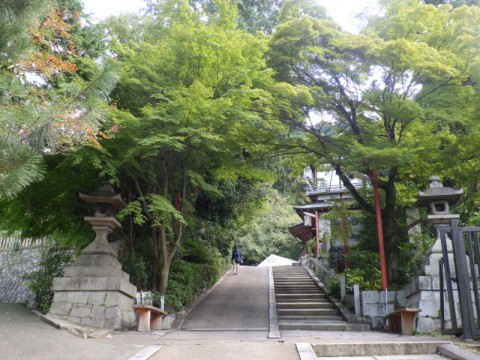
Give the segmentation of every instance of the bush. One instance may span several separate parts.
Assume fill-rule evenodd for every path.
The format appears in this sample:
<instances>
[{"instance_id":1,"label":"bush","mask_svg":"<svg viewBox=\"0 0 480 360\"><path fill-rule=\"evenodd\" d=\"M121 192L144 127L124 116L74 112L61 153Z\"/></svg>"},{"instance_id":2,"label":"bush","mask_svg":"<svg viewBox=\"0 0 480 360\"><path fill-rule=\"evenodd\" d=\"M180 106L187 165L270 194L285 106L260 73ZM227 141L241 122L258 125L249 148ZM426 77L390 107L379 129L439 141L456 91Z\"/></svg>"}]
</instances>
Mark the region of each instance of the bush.
<instances>
[{"instance_id":1,"label":"bush","mask_svg":"<svg viewBox=\"0 0 480 360\"><path fill-rule=\"evenodd\" d=\"M340 277L344 275L342 274L335 274L329 278L327 286L328 288L329 294L331 295L339 298L341 293L340 284Z\"/></svg>"},{"instance_id":2,"label":"bush","mask_svg":"<svg viewBox=\"0 0 480 360\"><path fill-rule=\"evenodd\" d=\"M349 268L343 273L334 275L329 279L328 288L330 293L335 296L340 296L340 277L345 276L346 293L351 293L353 290L353 285L358 284L360 289L365 290L381 290L382 288L379 254L367 251L351 250L348 256Z\"/></svg>"},{"instance_id":3,"label":"bush","mask_svg":"<svg viewBox=\"0 0 480 360\"><path fill-rule=\"evenodd\" d=\"M130 252L123 252L121 259L123 270L130 275L130 282L135 285L142 290L148 283L148 279L147 264L145 260L140 256L133 254Z\"/></svg>"},{"instance_id":4,"label":"bush","mask_svg":"<svg viewBox=\"0 0 480 360\"><path fill-rule=\"evenodd\" d=\"M53 287L53 277L63 277L65 267L71 264L74 259L74 254L70 251L47 247L45 250L43 255L44 259L41 261L39 270L30 274L26 278L28 281L28 287L35 293L35 300L38 304L38 308L44 313L48 312L52 303L54 294Z\"/></svg>"},{"instance_id":5,"label":"bush","mask_svg":"<svg viewBox=\"0 0 480 360\"><path fill-rule=\"evenodd\" d=\"M316 239L314 238L312 239L310 239L306 244L306 248L308 252L308 253L312 254L316 254Z\"/></svg>"},{"instance_id":6,"label":"bush","mask_svg":"<svg viewBox=\"0 0 480 360\"><path fill-rule=\"evenodd\" d=\"M202 293L216 282L228 268L228 262L222 259L217 250L210 253L212 258L210 263L206 264L191 263L184 260L176 260L172 265L168 285L165 296L165 302L176 311L180 311L190 304ZM160 301L160 297L157 292L154 296L154 304L159 307Z\"/></svg>"}]
</instances>

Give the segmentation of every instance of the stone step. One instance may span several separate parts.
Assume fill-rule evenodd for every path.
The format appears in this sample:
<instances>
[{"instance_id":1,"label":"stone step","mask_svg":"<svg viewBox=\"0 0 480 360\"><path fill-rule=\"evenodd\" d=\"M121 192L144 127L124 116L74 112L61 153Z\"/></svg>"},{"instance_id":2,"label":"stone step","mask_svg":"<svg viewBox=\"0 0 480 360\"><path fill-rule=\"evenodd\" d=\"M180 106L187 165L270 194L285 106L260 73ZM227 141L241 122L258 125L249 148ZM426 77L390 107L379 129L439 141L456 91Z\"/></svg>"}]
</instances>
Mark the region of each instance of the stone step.
<instances>
[{"instance_id":1,"label":"stone step","mask_svg":"<svg viewBox=\"0 0 480 360\"><path fill-rule=\"evenodd\" d=\"M283 316L333 316L338 315L338 313L337 309L330 308L318 309L295 309L291 308L287 309L278 309L277 307L277 313L279 318Z\"/></svg>"},{"instance_id":2,"label":"stone step","mask_svg":"<svg viewBox=\"0 0 480 360\"><path fill-rule=\"evenodd\" d=\"M318 292L319 293L315 292L310 293L280 293L276 294L276 298L277 302L279 302L289 300L301 301L309 299L314 300L328 300L328 298L325 294Z\"/></svg>"},{"instance_id":3,"label":"stone step","mask_svg":"<svg viewBox=\"0 0 480 360\"><path fill-rule=\"evenodd\" d=\"M310 275L305 271L301 272L295 272L291 273L286 271L284 272L279 272L273 271L274 278L275 277L301 277Z\"/></svg>"},{"instance_id":4,"label":"stone step","mask_svg":"<svg viewBox=\"0 0 480 360\"><path fill-rule=\"evenodd\" d=\"M307 282L308 281L299 282L295 281L287 282L276 282L274 283L275 287L279 287L298 286L309 286L316 287L318 288L317 284L312 280Z\"/></svg>"},{"instance_id":5,"label":"stone step","mask_svg":"<svg viewBox=\"0 0 480 360\"><path fill-rule=\"evenodd\" d=\"M275 287L275 291L279 293L322 293L320 289L318 287L308 286L281 286L279 287Z\"/></svg>"},{"instance_id":6,"label":"stone step","mask_svg":"<svg viewBox=\"0 0 480 360\"><path fill-rule=\"evenodd\" d=\"M299 273L295 273L281 272L282 273L276 272L274 270L273 274L274 278L300 278L305 277L310 275L306 272Z\"/></svg>"},{"instance_id":7,"label":"stone step","mask_svg":"<svg viewBox=\"0 0 480 360\"><path fill-rule=\"evenodd\" d=\"M275 295L277 311L277 317L280 330L344 331L349 330L359 330L357 331L369 330L369 325L361 324L351 324L346 321L342 314L336 307L325 292L316 283L305 268L299 268L286 267L282 268L274 268L273 271Z\"/></svg>"},{"instance_id":8,"label":"stone step","mask_svg":"<svg viewBox=\"0 0 480 360\"><path fill-rule=\"evenodd\" d=\"M295 303L289 302L282 302L276 304L277 309L327 309L334 308L334 305L330 302L293 302Z\"/></svg>"},{"instance_id":9,"label":"stone step","mask_svg":"<svg viewBox=\"0 0 480 360\"><path fill-rule=\"evenodd\" d=\"M325 322L341 322L345 321L342 316L338 315L283 315L278 317L278 320L285 321L295 321L316 322L322 321Z\"/></svg>"},{"instance_id":10,"label":"stone step","mask_svg":"<svg viewBox=\"0 0 480 360\"><path fill-rule=\"evenodd\" d=\"M309 280L305 280L297 281L291 280L293 281L280 281L274 280L275 282L275 286L281 286L300 285L304 285L317 286L315 282L311 279Z\"/></svg>"},{"instance_id":11,"label":"stone step","mask_svg":"<svg viewBox=\"0 0 480 360\"><path fill-rule=\"evenodd\" d=\"M332 322L328 322L324 321L318 322L293 321L278 321L278 325L280 330L299 330L322 331L343 331L347 330L349 325L346 321Z\"/></svg>"}]
</instances>

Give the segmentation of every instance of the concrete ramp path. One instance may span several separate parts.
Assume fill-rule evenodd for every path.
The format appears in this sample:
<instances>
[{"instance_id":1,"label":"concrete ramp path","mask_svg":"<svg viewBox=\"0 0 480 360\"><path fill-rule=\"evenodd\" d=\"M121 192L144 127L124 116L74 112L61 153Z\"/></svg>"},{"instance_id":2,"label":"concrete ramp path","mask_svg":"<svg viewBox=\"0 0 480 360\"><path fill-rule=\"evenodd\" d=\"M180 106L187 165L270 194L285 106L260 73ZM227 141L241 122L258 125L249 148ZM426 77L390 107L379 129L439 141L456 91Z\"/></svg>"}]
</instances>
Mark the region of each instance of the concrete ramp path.
<instances>
[{"instance_id":1,"label":"concrete ramp path","mask_svg":"<svg viewBox=\"0 0 480 360\"><path fill-rule=\"evenodd\" d=\"M201 300L197 303L194 307L186 316L183 323L180 327L181 330L208 330L225 331L232 330L267 331L269 327L269 272L267 267L261 268L257 267L241 266L237 275L227 274L223 280L216 286Z\"/></svg>"}]
</instances>

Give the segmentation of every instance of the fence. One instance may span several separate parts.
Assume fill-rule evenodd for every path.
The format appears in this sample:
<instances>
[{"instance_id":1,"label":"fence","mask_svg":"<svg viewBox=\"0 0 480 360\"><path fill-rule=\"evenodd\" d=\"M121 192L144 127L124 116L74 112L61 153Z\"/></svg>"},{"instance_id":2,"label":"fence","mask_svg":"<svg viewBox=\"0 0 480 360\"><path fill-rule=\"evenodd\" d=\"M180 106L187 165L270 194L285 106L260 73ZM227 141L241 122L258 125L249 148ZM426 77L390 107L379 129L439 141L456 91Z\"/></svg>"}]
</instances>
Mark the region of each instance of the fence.
<instances>
[{"instance_id":1,"label":"fence","mask_svg":"<svg viewBox=\"0 0 480 360\"><path fill-rule=\"evenodd\" d=\"M9 238L0 238L0 251L13 250L27 248L38 247L42 245L45 240L46 239L24 239L8 237Z\"/></svg>"}]
</instances>

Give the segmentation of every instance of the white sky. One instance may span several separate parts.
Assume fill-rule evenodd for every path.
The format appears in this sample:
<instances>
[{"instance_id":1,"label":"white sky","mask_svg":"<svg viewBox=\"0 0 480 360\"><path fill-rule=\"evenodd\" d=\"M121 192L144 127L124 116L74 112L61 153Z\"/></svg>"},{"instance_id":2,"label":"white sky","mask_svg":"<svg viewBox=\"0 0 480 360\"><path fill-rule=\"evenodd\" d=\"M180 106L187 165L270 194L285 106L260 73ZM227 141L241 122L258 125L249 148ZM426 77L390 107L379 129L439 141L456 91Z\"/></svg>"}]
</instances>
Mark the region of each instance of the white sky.
<instances>
[{"instance_id":1,"label":"white sky","mask_svg":"<svg viewBox=\"0 0 480 360\"><path fill-rule=\"evenodd\" d=\"M377 0L317 0L318 3L326 7L329 13L340 25L345 31L355 32L358 27L359 22L355 17L355 15L361 12L366 8L374 8L377 3ZM117 15L124 12L135 12L145 5L142 0L83 0L85 7L85 12L93 14L93 18L101 19L113 15Z\"/></svg>"},{"instance_id":2,"label":"white sky","mask_svg":"<svg viewBox=\"0 0 480 360\"><path fill-rule=\"evenodd\" d=\"M94 18L102 19L114 15L118 15L125 12L135 12L144 6L144 2L141 0L83 0L84 7L86 13L92 13Z\"/></svg>"},{"instance_id":3,"label":"white sky","mask_svg":"<svg viewBox=\"0 0 480 360\"><path fill-rule=\"evenodd\" d=\"M360 23L356 16L358 14L364 12L364 10L370 10L375 9L378 3L377 0L317 0L318 3L326 8L330 16L341 26L343 30L354 33L357 30Z\"/></svg>"}]
</instances>

